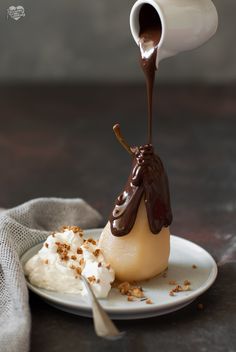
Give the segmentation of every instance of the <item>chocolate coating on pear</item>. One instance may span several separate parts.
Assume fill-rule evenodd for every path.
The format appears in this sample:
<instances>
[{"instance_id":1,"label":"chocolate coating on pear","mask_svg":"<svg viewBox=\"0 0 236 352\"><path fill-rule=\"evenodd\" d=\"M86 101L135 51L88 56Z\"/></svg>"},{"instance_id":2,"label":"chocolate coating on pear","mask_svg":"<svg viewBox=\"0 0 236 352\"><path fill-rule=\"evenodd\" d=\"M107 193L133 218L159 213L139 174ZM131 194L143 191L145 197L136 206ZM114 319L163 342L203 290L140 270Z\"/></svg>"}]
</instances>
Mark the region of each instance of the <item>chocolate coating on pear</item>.
<instances>
[{"instance_id":1,"label":"chocolate coating on pear","mask_svg":"<svg viewBox=\"0 0 236 352\"><path fill-rule=\"evenodd\" d=\"M172 215L170 199L168 179L161 160L158 155L155 155L151 144L145 144L147 145L132 148L133 154L133 160L132 169L124 190L118 197L116 201L115 206L111 214L109 219L111 227L111 231L114 236L126 236L131 230L135 222L138 210L142 197L144 197L148 220L151 232L154 234L158 234L161 230L163 226L168 227L172 221Z\"/></svg>"}]
</instances>

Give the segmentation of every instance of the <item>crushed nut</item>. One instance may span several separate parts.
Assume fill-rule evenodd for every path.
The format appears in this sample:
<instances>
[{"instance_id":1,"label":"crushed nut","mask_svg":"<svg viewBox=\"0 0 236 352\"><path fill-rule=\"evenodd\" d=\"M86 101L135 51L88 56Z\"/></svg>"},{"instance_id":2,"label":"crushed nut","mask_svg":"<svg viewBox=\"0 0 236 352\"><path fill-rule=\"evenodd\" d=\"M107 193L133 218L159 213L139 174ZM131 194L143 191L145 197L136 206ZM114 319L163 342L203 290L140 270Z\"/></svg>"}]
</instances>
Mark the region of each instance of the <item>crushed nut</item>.
<instances>
[{"instance_id":1,"label":"crushed nut","mask_svg":"<svg viewBox=\"0 0 236 352\"><path fill-rule=\"evenodd\" d=\"M144 294L141 288L137 287L133 288L131 288L130 291L133 296L139 298L143 298L144 296Z\"/></svg>"},{"instance_id":2,"label":"crushed nut","mask_svg":"<svg viewBox=\"0 0 236 352\"><path fill-rule=\"evenodd\" d=\"M182 292L183 290L182 286L181 285L177 285L173 290L173 292Z\"/></svg>"},{"instance_id":3,"label":"crushed nut","mask_svg":"<svg viewBox=\"0 0 236 352\"><path fill-rule=\"evenodd\" d=\"M70 245L69 245L65 243L60 242L56 242L56 244L62 252L63 249L70 250Z\"/></svg>"},{"instance_id":4,"label":"crushed nut","mask_svg":"<svg viewBox=\"0 0 236 352\"><path fill-rule=\"evenodd\" d=\"M88 240L87 238L87 242L89 242L93 244L94 245L98 244L97 243L93 238L89 238Z\"/></svg>"},{"instance_id":5,"label":"crushed nut","mask_svg":"<svg viewBox=\"0 0 236 352\"><path fill-rule=\"evenodd\" d=\"M153 304L153 301L151 299L147 299L146 302L146 304Z\"/></svg>"},{"instance_id":6,"label":"crushed nut","mask_svg":"<svg viewBox=\"0 0 236 352\"><path fill-rule=\"evenodd\" d=\"M78 258L74 255L72 255L71 258L72 260L76 260Z\"/></svg>"},{"instance_id":7,"label":"crushed nut","mask_svg":"<svg viewBox=\"0 0 236 352\"><path fill-rule=\"evenodd\" d=\"M100 253L100 249L96 249L93 253L94 256L97 257L98 257Z\"/></svg>"},{"instance_id":8,"label":"crushed nut","mask_svg":"<svg viewBox=\"0 0 236 352\"><path fill-rule=\"evenodd\" d=\"M174 296L174 292L175 293L186 291L190 291L191 290L190 283L188 280L185 280L186 283L189 283L183 286L179 285L178 285L173 289L169 292L170 297L171 296Z\"/></svg>"},{"instance_id":9,"label":"crushed nut","mask_svg":"<svg viewBox=\"0 0 236 352\"><path fill-rule=\"evenodd\" d=\"M79 260L79 264L82 266L83 266L85 262L84 258L82 258Z\"/></svg>"},{"instance_id":10,"label":"crushed nut","mask_svg":"<svg viewBox=\"0 0 236 352\"><path fill-rule=\"evenodd\" d=\"M98 264L98 267L101 267L102 265L102 263L100 261Z\"/></svg>"},{"instance_id":11,"label":"crushed nut","mask_svg":"<svg viewBox=\"0 0 236 352\"><path fill-rule=\"evenodd\" d=\"M46 264L48 264L48 260L47 259L43 262Z\"/></svg>"},{"instance_id":12,"label":"crushed nut","mask_svg":"<svg viewBox=\"0 0 236 352\"><path fill-rule=\"evenodd\" d=\"M70 249L70 245L66 244L67 243L56 242L57 247L58 245L57 252L59 255L61 260L63 260L68 261L69 259L68 252Z\"/></svg>"},{"instance_id":13,"label":"crushed nut","mask_svg":"<svg viewBox=\"0 0 236 352\"><path fill-rule=\"evenodd\" d=\"M186 285L182 286L181 285L177 285L172 291L178 293L176 292L189 291L190 289L190 285Z\"/></svg>"},{"instance_id":14,"label":"crushed nut","mask_svg":"<svg viewBox=\"0 0 236 352\"><path fill-rule=\"evenodd\" d=\"M49 247L48 243L45 243L45 247L48 248Z\"/></svg>"},{"instance_id":15,"label":"crushed nut","mask_svg":"<svg viewBox=\"0 0 236 352\"><path fill-rule=\"evenodd\" d=\"M64 232L66 230L70 230L74 232L74 233L78 233L83 234L83 231L80 227L76 226L63 226L61 230L61 232Z\"/></svg>"},{"instance_id":16,"label":"crushed nut","mask_svg":"<svg viewBox=\"0 0 236 352\"><path fill-rule=\"evenodd\" d=\"M93 284L95 281L96 283L96 277L93 275L87 278L90 283Z\"/></svg>"},{"instance_id":17,"label":"crushed nut","mask_svg":"<svg viewBox=\"0 0 236 352\"><path fill-rule=\"evenodd\" d=\"M184 285L191 285L191 282L189 280L185 280L184 283Z\"/></svg>"},{"instance_id":18,"label":"crushed nut","mask_svg":"<svg viewBox=\"0 0 236 352\"><path fill-rule=\"evenodd\" d=\"M137 298L142 298L144 297L144 293L143 292L142 287L138 287L138 286L133 287L129 282L124 282L120 284L119 283L118 288L119 290L122 295L125 295L129 297L131 296Z\"/></svg>"},{"instance_id":19,"label":"crushed nut","mask_svg":"<svg viewBox=\"0 0 236 352\"><path fill-rule=\"evenodd\" d=\"M83 254L83 249L79 247L77 249L77 254Z\"/></svg>"},{"instance_id":20,"label":"crushed nut","mask_svg":"<svg viewBox=\"0 0 236 352\"><path fill-rule=\"evenodd\" d=\"M81 275L82 269L80 267L76 267L76 272L80 275Z\"/></svg>"},{"instance_id":21,"label":"crushed nut","mask_svg":"<svg viewBox=\"0 0 236 352\"><path fill-rule=\"evenodd\" d=\"M134 297L130 296L128 296L127 299L129 301L134 301Z\"/></svg>"},{"instance_id":22,"label":"crushed nut","mask_svg":"<svg viewBox=\"0 0 236 352\"><path fill-rule=\"evenodd\" d=\"M122 295L126 295L130 289L131 287L129 283L130 282L124 282L120 284L119 283L118 288L119 290Z\"/></svg>"},{"instance_id":23,"label":"crushed nut","mask_svg":"<svg viewBox=\"0 0 236 352\"><path fill-rule=\"evenodd\" d=\"M170 280L169 283L169 285L177 285L177 282L174 280Z\"/></svg>"}]
</instances>

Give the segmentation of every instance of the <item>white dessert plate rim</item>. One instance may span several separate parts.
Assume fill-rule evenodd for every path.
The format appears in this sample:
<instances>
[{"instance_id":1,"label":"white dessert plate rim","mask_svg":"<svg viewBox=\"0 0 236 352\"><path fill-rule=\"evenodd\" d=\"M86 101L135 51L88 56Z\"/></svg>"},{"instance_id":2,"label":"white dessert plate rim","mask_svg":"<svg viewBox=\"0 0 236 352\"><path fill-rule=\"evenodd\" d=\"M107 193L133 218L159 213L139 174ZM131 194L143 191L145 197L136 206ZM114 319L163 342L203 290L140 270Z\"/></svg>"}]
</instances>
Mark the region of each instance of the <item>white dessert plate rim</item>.
<instances>
[{"instance_id":1,"label":"white dessert plate rim","mask_svg":"<svg viewBox=\"0 0 236 352\"><path fill-rule=\"evenodd\" d=\"M190 246L195 250L196 250L208 260L211 265L211 270L207 279L202 285L193 291L189 291L188 296L177 297L178 299L173 298L173 302L160 302L148 305L148 304L138 306L131 301L129 306L122 307L122 301L118 307L103 307L110 314L128 315L143 314L153 312L157 312L157 315L164 314L165 310L169 312L173 307L173 311L177 309L178 306L182 307L184 303L190 303L207 290L214 282L217 276L218 271L216 262L208 252L200 246L191 241L178 236L171 235L171 242L175 243L176 241L180 242L184 245ZM62 298L55 297L55 292L39 288L31 284L26 277L26 282L29 289L47 301L63 307L66 307L77 310L76 315L80 311L85 313L91 311L89 304L85 301L76 303L76 304L69 300L71 296L75 297L75 295L65 293ZM23 266L27 260L39 250L42 243L41 242L26 251L20 259ZM102 229L100 228L96 228L92 229L87 229L83 232L86 237L86 234L91 237L95 236L96 237L101 233ZM102 305L108 299L103 299L99 301ZM81 296L79 296L80 300Z\"/></svg>"}]
</instances>

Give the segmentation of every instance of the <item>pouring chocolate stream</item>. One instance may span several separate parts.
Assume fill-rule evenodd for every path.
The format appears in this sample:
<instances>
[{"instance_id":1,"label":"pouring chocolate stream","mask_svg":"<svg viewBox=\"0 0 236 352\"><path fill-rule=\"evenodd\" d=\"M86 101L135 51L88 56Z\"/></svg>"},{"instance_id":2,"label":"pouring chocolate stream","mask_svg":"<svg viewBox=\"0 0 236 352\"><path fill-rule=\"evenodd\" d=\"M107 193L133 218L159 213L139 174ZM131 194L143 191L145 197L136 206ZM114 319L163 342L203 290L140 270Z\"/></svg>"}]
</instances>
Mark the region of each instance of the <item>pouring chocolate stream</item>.
<instances>
[{"instance_id":1,"label":"pouring chocolate stream","mask_svg":"<svg viewBox=\"0 0 236 352\"><path fill-rule=\"evenodd\" d=\"M152 120L153 122L152 113L152 105L153 90L155 79L156 64L157 50L158 44L161 38L162 30L160 18L155 10L151 5L146 4L141 7L139 18L140 26L139 41L140 55L140 64L143 71L145 75L146 80L146 84L148 105L148 143L151 144L152 142Z\"/></svg>"},{"instance_id":2,"label":"pouring chocolate stream","mask_svg":"<svg viewBox=\"0 0 236 352\"><path fill-rule=\"evenodd\" d=\"M148 109L148 139L147 144L137 147L130 147L122 136L118 125L114 125L114 131L118 140L123 146L133 157L133 163L131 172L123 192L119 196L116 201L115 206L110 216L111 231L114 236L122 236L126 235L130 232L134 225L141 200L144 199L150 229L153 234L158 234L161 230L163 226L168 227L172 221L172 214L171 210L169 189L167 176L159 156L154 154L152 143L152 101L156 67L156 60L158 48L158 44L161 38L161 22L156 10L150 5L146 4L141 7L139 18L140 26L139 40L140 54L140 64L145 76L146 82Z\"/></svg>"}]
</instances>

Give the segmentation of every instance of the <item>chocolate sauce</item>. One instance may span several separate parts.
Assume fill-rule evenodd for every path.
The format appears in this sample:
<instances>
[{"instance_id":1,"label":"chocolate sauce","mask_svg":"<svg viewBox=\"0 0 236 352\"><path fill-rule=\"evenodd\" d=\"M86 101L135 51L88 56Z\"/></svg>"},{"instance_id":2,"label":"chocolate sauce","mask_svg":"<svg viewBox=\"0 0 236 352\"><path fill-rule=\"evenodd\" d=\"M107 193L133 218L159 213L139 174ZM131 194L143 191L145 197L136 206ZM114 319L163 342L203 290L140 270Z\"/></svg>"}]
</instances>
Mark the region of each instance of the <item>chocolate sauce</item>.
<instances>
[{"instance_id":1,"label":"chocolate sauce","mask_svg":"<svg viewBox=\"0 0 236 352\"><path fill-rule=\"evenodd\" d=\"M172 216L170 203L170 199L167 176L160 158L154 154L152 145L149 144L134 148L134 158L131 172L124 190L117 199L114 209L110 217L111 229L113 235L118 236L123 236L129 233L135 222L140 202L143 196L145 204L150 228L153 234L156 234L160 232L163 226L168 226L172 220Z\"/></svg>"},{"instance_id":2,"label":"chocolate sauce","mask_svg":"<svg viewBox=\"0 0 236 352\"><path fill-rule=\"evenodd\" d=\"M162 32L160 19L155 9L150 4L146 4L141 7L139 18L140 25L139 42L141 56L140 63L145 75L146 81L148 104L148 143L142 146L130 148L133 158L133 162L132 169L124 190L118 197L114 208L110 217L111 231L114 236L122 236L126 235L130 232L134 225L141 200L143 197L146 206L147 216L151 232L157 235L161 230L163 226L168 227L172 221L172 214L171 210L169 189L167 176L160 158L154 154L152 143L152 99L156 67L157 47L161 37Z\"/></svg>"},{"instance_id":3,"label":"chocolate sauce","mask_svg":"<svg viewBox=\"0 0 236 352\"><path fill-rule=\"evenodd\" d=\"M139 41L140 53L141 55L140 60L140 64L143 71L145 75L146 81L147 92L148 108L148 143L151 144L152 142L152 104L153 90L155 78L156 65L157 49L158 44L161 38L162 32L162 28L160 18L156 10L152 6L148 4L144 4L140 9L139 20L140 26Z\"/></svg>"}]
</instances>

